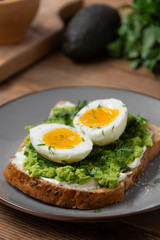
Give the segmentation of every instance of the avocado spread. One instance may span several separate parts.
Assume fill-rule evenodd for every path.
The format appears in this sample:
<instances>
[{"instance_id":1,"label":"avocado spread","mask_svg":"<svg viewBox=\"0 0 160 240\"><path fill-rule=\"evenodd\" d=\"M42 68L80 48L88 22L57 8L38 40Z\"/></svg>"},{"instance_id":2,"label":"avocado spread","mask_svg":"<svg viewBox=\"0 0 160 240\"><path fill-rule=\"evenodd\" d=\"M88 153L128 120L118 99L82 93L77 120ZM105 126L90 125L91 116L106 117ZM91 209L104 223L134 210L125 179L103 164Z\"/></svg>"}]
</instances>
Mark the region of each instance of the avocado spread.
<instances>
[{"instance_id":1,"label":"avocado spread","mask_svg":"<svg viewBox=\"0 0 160 240\"><path fill-rule=\"evenodd\" d=\"M64 181L68 184L76 183L78 184L82 184L86 183L91 180L95 180L102 186L106 186L110 188L116 188L119 184L119 177L121 171L130 170L128 166L135 158L140 157L143 151L143 145L148 147L152 146L152 139L148 130L147 126L147 122L142 116L138 115L134 116L129 113L126 128L124 132L118 140L108 145L104 146L94 146L92 151L86 158L78 162L71 164L61 165L46 159L43 157L33 148L29 135L27 137L26 148L25 146L24 154L26 157L24 161L24 166L25 170L28 170L30 177L37 177L54 178L59 181ZM83 101L72 107L53 108L53 115L45 120L44 123L60 123L73 126L73 118L79 111L82 108L87 104L87 101ZM29 126L25 128L28 130L35 126Z\"/></svg>"}]
</instances>

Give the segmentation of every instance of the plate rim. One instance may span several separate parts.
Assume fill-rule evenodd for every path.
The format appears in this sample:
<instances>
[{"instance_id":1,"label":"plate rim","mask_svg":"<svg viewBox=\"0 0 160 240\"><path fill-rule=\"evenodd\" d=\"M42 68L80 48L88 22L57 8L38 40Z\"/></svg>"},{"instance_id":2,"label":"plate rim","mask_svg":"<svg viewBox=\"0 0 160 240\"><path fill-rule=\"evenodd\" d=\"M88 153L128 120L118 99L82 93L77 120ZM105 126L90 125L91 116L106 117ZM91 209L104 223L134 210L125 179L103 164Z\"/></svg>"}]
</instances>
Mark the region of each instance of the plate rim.
<instances>
[{"instance_id":1,"label":"plate rim","mask_svg":"<svg viewBox=\"0 0 160 240\"><path fill-rule=\"evenodd\" d=\"M141 214L148 213L159 209L160 208L160 204L152 207L150 208L146 208L142 210L139 210L134 212L121 214L117 215L107 216L92 216L88 217L72 216L62 216L55 214L48 214L33 210L19 205L5 199L3 199L0 195L0 203L19 211L33 216L49 219L53 220L69 222L101 222L117 220L121 220L128 217L135 216ZM86 210L80 210L83 211L88 211ZM52 206L55 207L59 207L57 206ZM94 212L94 209L90 209L93 210ZM24 194L23 191L22 193ZM38 201L37 198L36 200ZM99 208L102 209L104 208ZM46 204L45 202L44 204ZM72 208L71 210L73 210ZM98 214L97 212L96 214Z\"/></svg>"},{"instance_id":2,"label":"plate rim","mask_svg":"<svg viewBox=\"0 0 160 240\"><path fill-rule=\"evenodd\" d=\"M100 222L116 220L131 216L145 213L150 212L156 210L160 208L160 202L159 204L155 206L151 206L150 208L146 208L132 212L128 213L118 214L110 216L88 216L90 217L73 216L61 215L44 213L40 211L33 210L29 208L24 207L6 199L4 199L1 195L0 197L0 202L5 205L24 213L39 217L53 220L73 222ZM20 100L24 98L28 97L31 95L36 95L44 92L57 90L62 89L67 89L90 88L109 89L117 91L124 91L143 96L154 99L155 100L160 100L159 98L143 93L141 93L127 89L110 87L100 86L64 86L62 87L55 87L41 90L32 92L33 93L28 93L24 95L18 97L14 99L8 101L0 105L0 108L4 107L7 105ZM88 211L86 210L81 210L84 211ZM54 206L52 207L56 207L58 206ZM104 208L99 208L102 209Z\"/></svg>"},{"instance_id":3,"label":"plate rim","mask_svg":"<svg viewBox=\"0 0 160 240\"><path fill-rule=\"evenodd\" d=\"M142 95L156 100L160 100L160 98L152 96L153 95L149 95L144 93L136 92L137 91L121 88L112 87L98 86L87 86L83 85L81 86L70 86L58 87L54 87L46 89L44 89L36 91L29 93L27 93L21 96L17 97L14 99L12 99L6 102L1 104L0 107L0 108L11 103L21 99L22 98L23 98L27 97L31 95L35 95L40 93L54 90L61 89L69 89L74 88L72 89L79 88L96 88L109 89L119 91L117 90L124 91L137 94L140 95Z\"/></svg>"}]
</instances>

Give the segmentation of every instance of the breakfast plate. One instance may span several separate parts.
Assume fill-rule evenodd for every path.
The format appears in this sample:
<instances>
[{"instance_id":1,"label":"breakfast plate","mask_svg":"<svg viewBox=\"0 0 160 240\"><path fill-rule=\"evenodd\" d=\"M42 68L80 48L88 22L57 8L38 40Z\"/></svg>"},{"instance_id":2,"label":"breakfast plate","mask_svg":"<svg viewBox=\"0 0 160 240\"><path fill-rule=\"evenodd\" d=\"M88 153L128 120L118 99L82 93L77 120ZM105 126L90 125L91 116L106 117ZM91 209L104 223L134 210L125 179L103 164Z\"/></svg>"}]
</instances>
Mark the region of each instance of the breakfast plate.
<instances>
[{"instance_id":1,"label":"breakfast plate","mask_svg":"<svg viewBox=\"0 0 160 240\"><path fill-rule=\"evenodd\" d=\"M133 114L140 114L152 124L159 125L160 113L157 109L160 109L160 100L144 95L129 91L116 89L96 87L70 87L68 88L57 88L31 94L17 99L2 106L0 110L0 150L1 154L0 169L0 201L9 206L18 210L34 215L55 220L87 222L92 221L103 221L122 218L122 217L145 212L160 208L160 183L155 183L154 180L160 178L160 154L152 160L140 179L134 186L125 192L125 196L122 202L104 207L104 208L92 210L87 210L67 209L54 206L41 202L23 193L9 184L4 178L2 173L5 167L7 166L9 158L15 154L22 140L26 136L27 132L24 128L27 125L33 125L38 124L44 121L53 106L60 100L67 100L76 104L80 100L92 100L110 98L116 98L121 100L126 104L129 111Z\"/></svg>"}]
</instances>

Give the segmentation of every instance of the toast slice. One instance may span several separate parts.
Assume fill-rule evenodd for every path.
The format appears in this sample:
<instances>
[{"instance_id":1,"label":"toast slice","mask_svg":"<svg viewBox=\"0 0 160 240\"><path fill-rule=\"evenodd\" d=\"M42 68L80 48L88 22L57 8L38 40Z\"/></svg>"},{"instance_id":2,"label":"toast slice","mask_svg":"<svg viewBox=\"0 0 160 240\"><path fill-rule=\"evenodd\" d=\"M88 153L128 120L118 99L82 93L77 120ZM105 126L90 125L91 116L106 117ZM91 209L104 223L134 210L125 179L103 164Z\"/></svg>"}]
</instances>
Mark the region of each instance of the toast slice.
<instances>
[{"instance_id":1,"label":"toast slice","mask_svg":"<svg viewBox=\"0 0 160 240\"><path fill-rule=\"evenodd\" d=\"M90 190L81 190L69 188L54 184L50 182L42 180L38 178L34 178L30 177L27 173L21 170L14 162L14 157L10 157L10 162L3 172L4 178L11 184L23 192L43 202L62 207L68 208L89 209L100 208L113 203L119 202L123 199L124 195L124 191L134 185L134 184L140 177L150 161L157 155L160 150L160 127L150 124L148 124L148 128L152 131L153 146L146 149L141 160L141 164L129 172L127 172L125 179L121 181L118 187L111 189L103 187ZM25 138L18 150L18 152L22 151L26 142ZM63 100L57 104L63 104L64 102ZM51 112L49 116L53 115Z\"/></svg>"}]
</instances>

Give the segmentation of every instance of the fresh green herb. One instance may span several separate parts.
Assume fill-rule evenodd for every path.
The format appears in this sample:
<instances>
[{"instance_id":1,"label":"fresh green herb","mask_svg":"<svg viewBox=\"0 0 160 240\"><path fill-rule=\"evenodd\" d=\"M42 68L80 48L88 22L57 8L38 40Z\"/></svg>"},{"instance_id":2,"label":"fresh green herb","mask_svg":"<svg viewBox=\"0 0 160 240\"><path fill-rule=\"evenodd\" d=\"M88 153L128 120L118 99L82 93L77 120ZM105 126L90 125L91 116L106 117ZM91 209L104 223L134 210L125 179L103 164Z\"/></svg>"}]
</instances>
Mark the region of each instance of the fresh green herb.
<instances>
[{"instance_id":1,"label":"fresh green herb","mask_svg":"<svg viewBox=\"0 0 160 240\"><path fill-rule=\"evenodd\" d=\"M160 183L160 178L158 178L153 181L154 184L159 183Z\"/></svg>"},{"instance_id":2,"label":"fresh green herb","mask_svg":"<svg viewBox=\"0 0 160 240\"><path fill-rule=\"evenodd\" d=\"M83 137L82 138L83 143L85 141Z\"/></svg>"},{"instance_id":3,"label":"fresh green herb","mask_svg":"<svg viewBox=\"0 0 160 240\"><path fill-rule=\"evenodd\" d=\"M112 131L112 133L115 127L113 124Z\"/></svg>"},{"instance_id":4,"label":"fresh green herb","mask_svg":"<svg viewBox=\"0 0 160 240\"><path fill-rule=\"evenodd\" d=\"M61 160L61 162L68 164L68 162L64 160Z\"/></svg>"},{"instance_id":5,"label":"fresh green herb","mask_svg":"<svg viewBox=\"0 0 160 240\"><path fill-rule=\"evenodd\" d=\"M30 131L30 129L36 126L32 125L28 125L30 126L26 126L25 128L29 133Z\"/></svg>"},{"instance_id":6,"label":"fresh green herb","mask_svg":"<svg viewBox=\"0 0 160 240\"><path fill-rule=\"evenodd\" d=\"M74 146L69 146L68 149L70 149L74 148Z\"/></svg>"},{"instance_id":7,"label":"fresh green herb","mask_svg":"<svg viewBox=\"0 0 160 240\"><path fill-rule=\"evenodd\" d=\"M81 132L85 135L85 133L81 127L80 128Z\"/></svg>"},{"instance_id":8,"label":"fresh green herb","mask_svg":"<svg viewBox=\"0 0 160 240\"><path fill-rule=\"evenodd\" d=\"M101 213L102 211L102 210L98 208L99 209L94 209L93 212L96 213Z\"/></svg>"},{"instance_id":9,"label":"fresh green herb","mask_svg":"<svg viewBox=\"0 0 160 240\"><path fill-rule=\"evenodd\" d=\"M125 5L121 8L129 8L132 12L125 13L120 26L118 30L118 37L115 41L110 43L107 47L108 55L115 58L124 58L129 60L132 68L136 69L140 66L144 66L156 73L160 72L160 13L159 15L160 9L160 0L133 0L133 5Z\"/></svg>"},{"instance_id":10,"label":"fresh green herb","mask_svg":"<svg viewBox=\"0 0 160 240\"><path fill-rule=\"evenodd\" d=\"M97 108L100 108L101 106L101 104L99 104Z\"/></svg>"},{"instance_id":11,"label":"fresh green herb","mask_svg":"<svg viewBox=\"0 0 160 240\"><path fill-rule=\"evenodd\" d=\"M54 154L52 147L53 148L50 144L50 146L48 146L48 150L50 154Z\"/></svg>"},{"instance_id":12,"label":"fresh green herb","mask_svg":"<svg viewBox=\"0 0 160 240\"><path fill-rule=\"evenodd\" d=\"M38 146L45 146L45 144L41 143L41 144L36 145Z\"/></svg>"},{"instance_id":13,"label":"fresh green herb","mask_svg":"<svg viewBox=\"0 0 160 240\"><path fill-rule=\"evenodd\" d=\"M102 131L102 135L105 136L103 129Z\"/></svg>"},{"instance_id":14,"label":"fresh green herb","mask_svg":"<svg viewBox=\"0 0 160 240\"><path fill-rule=\"evenodd\" d=\"M98 118L95 116L95 111L96 110L92 109L93 117L94 119Z\"/></svg>"},{"instance_id":15,"label":"fresh green herb","mask_svg":"<svg viewBox=\"0 0 160 240\"><path fill-rule=\"evenodd\" d=\"M27 158L29 155L30 154L26 151L24 151L24 154Z\"/></svg>"}]
</instances>

